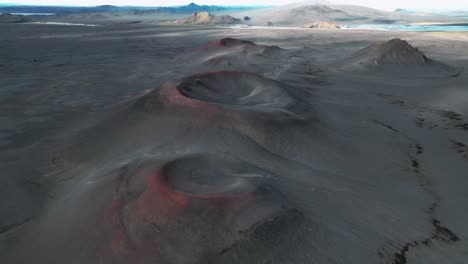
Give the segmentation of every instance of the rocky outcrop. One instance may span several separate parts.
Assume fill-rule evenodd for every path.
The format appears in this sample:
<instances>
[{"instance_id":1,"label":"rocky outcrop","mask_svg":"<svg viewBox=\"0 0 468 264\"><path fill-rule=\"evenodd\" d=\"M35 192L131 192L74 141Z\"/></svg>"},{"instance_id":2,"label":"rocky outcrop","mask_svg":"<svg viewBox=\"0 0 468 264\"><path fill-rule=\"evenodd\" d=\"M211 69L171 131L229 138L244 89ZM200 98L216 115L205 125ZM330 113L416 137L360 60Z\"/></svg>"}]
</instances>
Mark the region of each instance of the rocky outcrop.
<instances>
[{"instance_id":1,"label":"rocky outcrop","mask_svg":"<svg viewBox=\"0 0 468 264\"><path fill-rule=\"evenodd\" d=\"M316 22L312 24L309 28L322 29L340 29L341 27L333 23L326 22L322 21L316 21Z\"/></svg>"},{"instance_id":2,"label":"rocky outcrop","mask_svg":"<svg viewBox=\"0 0 468 264\"><path fill-rule=\"evenodd\" d=\"M174 24L189 24L196 25L194 24L203 25L223 25L236 24L240 23L240 20L228 15L225 15L217 16L213 14L206 12L196 12L191 15L191 16L178 20L171 22Z\"/></svg>"}]
</instances>

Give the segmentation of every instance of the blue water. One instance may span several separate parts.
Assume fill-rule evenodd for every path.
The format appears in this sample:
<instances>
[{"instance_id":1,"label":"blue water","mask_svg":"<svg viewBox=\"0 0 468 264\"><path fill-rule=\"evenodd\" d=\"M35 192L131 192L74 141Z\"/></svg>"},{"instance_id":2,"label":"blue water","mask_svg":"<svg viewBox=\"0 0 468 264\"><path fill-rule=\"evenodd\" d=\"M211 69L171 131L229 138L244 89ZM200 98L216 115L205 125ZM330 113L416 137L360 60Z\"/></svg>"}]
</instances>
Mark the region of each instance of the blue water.
<instances>
[{"instance_id":1,"label":"blue water","mask_svg":"<svg viewBox=\"0 0 468 264\"><path fill-rule=\"evenodd\" d=\"M17 15L26 15L24 16L33 15L54 15L54 13L12 13L10 14Z\"/></svg>"},{"instance_id":2,"label":"blue water","mask_svg":"<svg viewBox=\"0 0 468 264\"><path fill-rule=\"evenodd\" d=\"M371 29L378 30L399 31L468 31L468 24L462 25L446 25L448 26L440 25L397 25L377 24L369 24L365 25L349 25L345 28L356 29Z\"/></svg>"},{"instance_id":3,"label":"blue water","mask_svg":"<svg viewBox=\"0 0 468 264\"><path fill-rule=\"evenodd\" d=\"M11 13L9 14L16 15L23 15L27 16L32 15L53 15L56 13ZM0 14L2 14L1 11Z\"/></svg>"}]
</instances>

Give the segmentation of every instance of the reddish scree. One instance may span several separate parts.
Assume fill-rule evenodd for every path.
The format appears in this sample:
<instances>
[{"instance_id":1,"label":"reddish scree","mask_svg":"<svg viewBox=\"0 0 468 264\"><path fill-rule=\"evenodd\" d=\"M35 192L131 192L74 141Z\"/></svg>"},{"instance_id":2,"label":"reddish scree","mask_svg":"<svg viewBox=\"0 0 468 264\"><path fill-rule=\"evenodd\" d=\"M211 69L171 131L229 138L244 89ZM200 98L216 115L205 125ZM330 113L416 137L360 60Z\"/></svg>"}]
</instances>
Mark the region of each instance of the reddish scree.
<instances>
[{"instance_id":1,"label":"reddish scree","mask_svg":"<svg viewBox=\"0 0 468 264\"><path fill-rule=\"evenodd\" d=\"M233 213L240 210L253 203L255 199L255 195L249 192L236 194L219 194L195 195L176 192L168 182L166 176L160 171L149 175L144 178L146 189L137 199L126 204L121 197L116 198L110 208L105 211L105 215L109 218L107 224L111 231L109 244L100 250L99 256L103 263L112 263L113 259L126 256L132 259L133 263L144 263L146 256L150 256L154 253L151 244L140 241L138 245L132 243L130 239L122 219L124 212L132 214L131 217L136 225L152 223L157 223L162 226L178 218L183 217L185 209L189 206L201 206L201 210L206 206L224 207L218 212L222 213L226 209Z\"/></svg>"}]
</instances>

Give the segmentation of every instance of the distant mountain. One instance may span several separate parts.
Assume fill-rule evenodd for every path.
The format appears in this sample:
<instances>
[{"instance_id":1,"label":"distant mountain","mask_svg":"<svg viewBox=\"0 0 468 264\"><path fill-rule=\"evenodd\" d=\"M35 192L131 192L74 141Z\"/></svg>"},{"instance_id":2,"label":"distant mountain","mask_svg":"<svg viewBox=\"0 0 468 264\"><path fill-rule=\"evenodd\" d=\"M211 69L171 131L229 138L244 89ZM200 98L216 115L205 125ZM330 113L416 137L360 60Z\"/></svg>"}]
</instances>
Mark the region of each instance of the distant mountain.
<instances>
[{"instance_id":1,"label":"distant mountain","mask_svg":"<svg viewBox=\"0 0 468 264\"><path fill-rule=\"evenodd\" d=\"M190 3L189 5L184 6L166 7L150 8L146 8L138 10L135 11L135 14L156 13L161 13L182 14L191 14L197 12L218 12L223 11L234 10L235 8L233 7L205 5L198 5L194 3ZM239 7L238 9L247 9L245 8Z\"/></svg>"},{"instance_id":2,"label":"distant mountain","mask_svg":"<svg viewBox=\"0 0 468 264\"><path fill-rule=\"evenodd\" d=\"M114 12L126 12L130 11L135 14L156 13L188 14L205 11L206 12L216 12L233 10L237 11L254 9L260 7L226 6L220 6L198 5L194 3L190 3L189 5L183 6L161 7L150 7L128 6L123 6L103 5L92 7L59 6L41 6L19 5L6 5L0 6L0 13L52 13L59 14L82 13L91 13Z\"/></svg>"},{"instance_id":3,"label":"distant mountain","mask_svg":"<svg viewBox=\"0 0 468 264\"><path fill-rule=\"evenodd\" d=\"M402 9L398 8L400 9L395 9L394 11L395 13L408 14L412 14L416 13L415 11L404 9Z\"/></svg>"},{"instance_id":4,"label":"distant mountain","mask_svg":"<svg viewBox=\"0 0 468 264\"><path fill-rule=\"evenodd\" d=\"M0 6L0 13L54 13L58 14L65 13L93 12L102 12L117 11L124 10L124 8L110 5L106 5L91 7L54 6L37 6L21 5L17 6L10 5L6 6Z\"/></svg>"}]
</instances>

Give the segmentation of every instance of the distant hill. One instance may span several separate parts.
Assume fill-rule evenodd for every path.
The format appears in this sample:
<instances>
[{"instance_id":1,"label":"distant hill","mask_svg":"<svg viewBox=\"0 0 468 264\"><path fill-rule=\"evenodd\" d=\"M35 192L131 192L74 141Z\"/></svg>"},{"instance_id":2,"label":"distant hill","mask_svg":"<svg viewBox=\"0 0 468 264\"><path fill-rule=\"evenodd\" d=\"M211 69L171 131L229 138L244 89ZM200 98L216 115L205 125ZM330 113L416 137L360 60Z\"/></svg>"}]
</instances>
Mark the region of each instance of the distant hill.
<instances>
[{"instance_id":1,"label":"distant hill","mask_svg":"<svg viewBox=\"0 0 468 264\"><path fill-rule=\"evenodd\" d=\"M406 20L407 15L391 12L387 12L361 6L347 5L313 4L307 4L303 5L295 4L259 10L250 10L232 14L236 17L251 16L251 25L262 25L269 21L278 26L309 26L316 21L326 21L339 24L346 24L375 23L379 24L396 23L399 21Z\"/></svg>"},{"instance_id":2,"label":"distant hill","mask_svg":"<svg viewBox=\"0 0 468 264\"><path fill-rule=\"evenodd\" d=\"M453 20L453 17L429 14L429 15L420 16L401 9L394 12L389 12L356 5L349 5L327 4L326 1L313 1L312 4L308 2L290 4L283 6L275 7L259 10L249 10L230 13L235 17L243 17L247 16L251 19L245 24L260 26L270 22L277 26L291 26L308 27L316 21L325 21L342 25L363 24L403 24L420 21L448 21Z\"/></svg>"}]
</instances>

